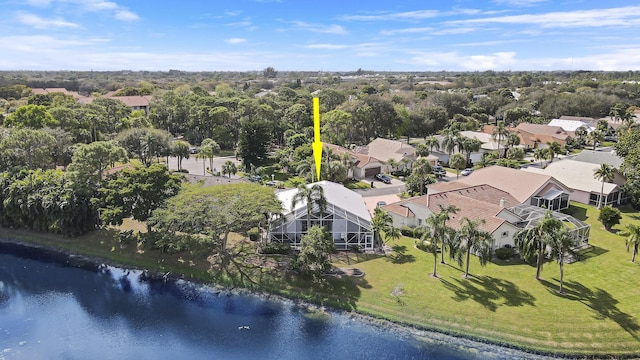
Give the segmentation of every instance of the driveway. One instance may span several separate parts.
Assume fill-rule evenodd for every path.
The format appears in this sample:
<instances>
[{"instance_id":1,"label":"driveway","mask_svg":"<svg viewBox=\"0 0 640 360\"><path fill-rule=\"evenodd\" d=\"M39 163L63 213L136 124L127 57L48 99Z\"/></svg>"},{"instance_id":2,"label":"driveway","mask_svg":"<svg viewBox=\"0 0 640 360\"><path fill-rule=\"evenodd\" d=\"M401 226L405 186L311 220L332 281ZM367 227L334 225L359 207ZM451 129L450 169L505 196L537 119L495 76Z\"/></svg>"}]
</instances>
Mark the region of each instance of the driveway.
<instances>
[{"instance_id":1,"label":"driveway","mask_svg":"<svg viewBox=\"0 0 640 360\"><path fill-rule=\"evenodd\" d=\"M187 170L190 174L199 175L203 175L207 167L209 167L209 160L204 158L204 169L203 166L203 159L197 158L192 155L189 159L182 159L182 168ZM220 172L224 163L229 160L236 164L237 167L240 167L240 161L232 156L227 157L217 157L213 159L213 172ZM178 170L177 161L177 157L169 157L168 166L170 170ZM231 178L239 178L239 176L233 174ZM207 173L206 175L211 175Z\"/></svg>"}]
</instances>

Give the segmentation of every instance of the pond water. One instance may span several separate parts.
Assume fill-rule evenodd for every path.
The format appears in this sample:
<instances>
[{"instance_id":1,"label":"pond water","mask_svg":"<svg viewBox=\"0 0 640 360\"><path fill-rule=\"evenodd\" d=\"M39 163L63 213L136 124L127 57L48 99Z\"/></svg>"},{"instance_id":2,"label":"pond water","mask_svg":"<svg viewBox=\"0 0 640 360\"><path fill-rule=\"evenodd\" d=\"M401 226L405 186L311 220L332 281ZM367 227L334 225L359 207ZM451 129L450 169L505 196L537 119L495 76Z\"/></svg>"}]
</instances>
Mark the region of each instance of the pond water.
<instances>
[{"instance_id":1,"label":"pond water","mask_svg":"<svg viewBox=\"0 0 640 360\"><path fill-rule=\"evenodd\" d=\"M372 359L539 359L543 358L513 350L426 332L382 328L348 315L335 312L317 313L290 301L277 301L249 295L233 295L211 288L183 281L158 282L140 281L140 272L104 266L81 268L62 265L57 255L0 243L0 359Z\"/></svg>"}]
</instances>

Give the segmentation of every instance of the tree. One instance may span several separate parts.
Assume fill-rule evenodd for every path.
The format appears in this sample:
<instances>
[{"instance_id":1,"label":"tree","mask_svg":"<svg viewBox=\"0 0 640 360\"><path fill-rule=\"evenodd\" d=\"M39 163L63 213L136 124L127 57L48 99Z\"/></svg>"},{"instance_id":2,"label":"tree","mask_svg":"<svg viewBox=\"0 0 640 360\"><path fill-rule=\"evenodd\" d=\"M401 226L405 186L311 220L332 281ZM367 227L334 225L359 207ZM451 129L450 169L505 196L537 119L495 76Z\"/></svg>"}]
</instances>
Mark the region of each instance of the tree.
<instances>
[{"instance_id":1,"label":"tree","mask_svg":"<svg viewBox=\"0 0 640 360\"><path fill-rule=\"evenodd\" d=\"M242 121L242 130L239 137L238 151L238 155L242 158L245 169L249 169L252 164L258 166L265 159L271 139L271 134L269 125L266 121L258 120L253 121L249 120Z\"/></svg>"},{"instance_id":2,"label":"tree","mask_svg":"<svg viewBox=\"0 0 640 360\"><path fill-rule=\"evenodd\" d=\"M571 249L573 245L573 239L570 233L567 228L563 226L557 234L551 239L550 245L552 252L552 256L556 258L559 264L560 279L560 283L558 293L564 293L563 287L564 269L564 264L565 256L570 255L568 256L575 255Z\"/></svg>"},{"instance_id":3,"label":"tree","mask_svg":"<svg viewBox=\"0 0 640 360\"><path fill-rule=\"evenodd\" d=\"M437 257L438 251L437 240L430 231L425 231L422 236L420 240L423 244L428 243L427 250L433 255L434 265L432 276L436 279L438 277L437 272L437 262L438 264Z\"/></svg>"},{"instance_id":4,"label":"tree","mask_svg":"<svg viewBox=\"0 0 640 360\"><path fill-rule=\"evenodd\" d=\"M602 164L599 168L594 170L594 178L600 180L601 180L601 189L598 201L598 205L597 208L599 209L602 207L604 194L604 188L605 182L609 182L613 180L615 175L615 170L612 165L606 164Z\"/></svg>"},{"instance_id":5,"label":"tree","mask_svg":"<svg viewBox=\"0 0 640 360\"><path fill-rule=\"evenodd\" d=\"M171 135L165 130L161 130L150 128L132 128L119 133L116 138L119 145L126 149L130 157L134 157L140 160L143 165L149 167L153 162L154 158L168 155L170 150L170 145Z\"/></svg>"},{"instance_id":6,"label":"tree","mask_svg":"<svg viewBox=\"0 0 640 360\"><path fill-rule=\"evenodd\" d=\"M425 144L417 144L415 148L415 152L417 156L421 157L425 157L429 155L430 153L429 147Z\"/></svg>"},{"instance_id":7,"label":"tree","mask_svg":"<svg viewBox=\"0 0 640 360\"><path fill-rule=\"evenodd\" d=\"M434 183L436 179L433 179L432 170L431 166L426 158L418 158L414 163L410 174L405 183L406 190L411 194L424 194L426 184Z\"/></svg>"},{"instance_id":8,"label":"tree","mask_svg":"<svg viewBox=\"0 0 640 360\"><path fill-rule=\"evenodd\" d=\"M632 224L627 224L626 227L627 230L622 234L627 237L626 242L626 248L628 252L632 248L632 257L631 262L634 263L639 248L640 242L640 226Z\"/></svg>"},{"instance_id":9,"label":"tree","mask_svg":"<svg viewBox=\"0 0 640 360\"><path fill-rule=\"evenodd\" d=\"M376 243L380 245L384 242L382 235L383 233L385 235L384 238L396 240L400 238L401 235L399 229L393 226L393 220L390 214L383 210L379 208L375 208L374 213L371 224L374 231L374 235Z\"/></svg>"},{"instance_id":10,"label":"tree","mask_svg":"<svg viewBox=\"0 0 640 360\"><path fill-rule=\"evenodd\" d=\"M177 140L172 143L171 148L171 154L177 157L178 161L178 170L182 170L182 159L189 159L190 155L190 145L187 141Z\"/></svg>"},{"instance_id":11,"label":"tree","mask_svg":"<svg viewBox=\"0 0 640 360\"><path fill-rule=\"evenodd\" d=\"M469 277L469 271L470 255L472 251L478 256L481 266L485 266L491 258L493 239L490 233L479 229L480 225L484 223L484 220L471 220L464 216L461 222L462 226L456 233L457 240L458 244L456 254L456 259L459 266L462 266L462 258L466 253L466 259L465 278Z\"/></svg>"},{"instance_id":12,"label":"tree","mask_svg":"<svg viewBox=\"0 0 640 360\"><path fill-rule=\"evenodd\" d=\"M537 148L534 152L533 156L535 160L539 160L540 162L540 168L544 167L542 161L547 158L547 150L549 149L541 148Z\"/></svg>"},{"instance_id":13,"label":"tree","mask_svg":"<svg viewBox=\"0 0 640 360\"><path fill-rule=\"evenodd\" d=\"M84 184L86 190L90 192L97 190L101 181L104 179L103 172L109 167L118 162L126 162L127 158L125 149L110 141L97 141L89 144L82 144L77 147L72 157L72 161L67 170L68 176L78 184Z\"/></svg>"},{"instance_id":14,"label":"tree","mask_svg":"<svg viewBox=\"0 0 640 360\"><path fill-rule=\"evenodd\" d=\"M436 150L440 150L440 143L438 139L434 136L430 136L430 137L425 138L425 145L429 147L429 151L432 152L433 152L434 147Z\"/></svg>"},{"instance_id":15,"label":"tree","mask_svg":"<svg viewBox=\"0 0 640 360\"><path fill-rule=\"evenodd\" d=\"M564 226L561 221L553 217L551 210L547 210L544 215L535 226L519 231L515 237L515 241L520 253L521 258L527 261L535 257L537 258L536 265L536 279L540 281L540 276L546 252L546 247L550 244L551 240L557 233Z\"/></svg>"},{"instance_id":16,"label":"tree","mask_svg":"<svg viewBox=\"0 0 640 360\"><path fill-rule=\"evenodd\" d=\"M203 157L203 175L206 175L206 172L204 170L204 158L209 158L209 169L212 173L214 171L213 166L213 159L218 155L220 151L220 147L217 142L209 138L202 140L200 148L200 153Z\"/></svg>"},{"instance_id":17,"label":"tree","mask_svg":"<svg viewBox=\"0 0 640 360\"><path fill-rule=\"evenodd\" d=\"M291 208L295 209L296 205L302 202L305 202L307 213L307 229L311 229L311 214L317 212L318 212L321 219L326 211L327 201L324 193L324 189L319 184L315 183L316 184L304 185L298 185L296 194L292 197Z\"/></svg>"},{"instance_id":18,"label":"tree","mask_svg":"<svg viewBox=\"0 0 640 360\"><path fill-rule=\"evenodd\" d=\"M440 204L440 212L430 214L425 220L425 226L430 233L433 240L437 241L439 238L441 245L441 263L444 264L444 248L447 243L452 244L448 241L452 233L451 228L447 225L447 221L450 219L449 214L454 214L461 210L453 205L445 207ZM450 252L451 257L454 252Z\"/></svg>"},{"instance_id":19,"label":"tree","mask_svg":"<svg viewBox=\"0 0 640 360\"><path fill-rule=\"evenodd\" d=\"M102 203L100 210L102 219L108 224L121 225L124 218L129 217L139 221L147 221L151 215L153 211L163 206L166 200L176 195L180 189L182 180L180 175L171 174L165 166L160 164L155 164L148 167L139 167L132 169L124 169L114 174L100 190ZM147 229L151 233L151 224L147 223Z\"/></svg>"},{"instance_id":20,"label":"tree","mask_svg":"<svg viewBox=\"0 0 640 360\"><path fill-rule=\"evenodd\" d=\"M460 170L466 167L466 160L462 154L458 153L456 153L451 156L449 160L449 164L452 168L456 169L456 177L459 178L459 174Z\"/></svg>"},{"instance_id":21,"label":"tree","mask_svg":"<svg viewBox=\"0 0 640 360\"><path fill-rule=\"evenodd\" d=\"M558 142L554 141L553 142L549 142L547 143L548 147L546 150L550 161L554 161L553 160L556 156L556 155L561 153L562 149L561 145Z\"/></svg>"},{"instance_id":22,"label":"tree","mask_svg":"<svg viewBox=\"0 0 640 360\"><path fill-rule=\"evenodd\" d=\"M588 134L586 138L588 143L592 143L592 149L595 150L597 145L597 144L601 143L604 139L604 134L598 130L593 130Z\"/></svg>"},{"instance_id":23,"label":"tree","mask_svg":"<svg viewBox=\"0 0 640 360\"><path fill-rule=\"evenodd\" d=\"M588 131L587 127L583 125L579 127L574 131L577 141L580 145L584 145L586 141L588 133Z\"/></svg>"},{"instance_id":24,"label":"tree","mask_svg":"<svg viewBox=\"0 0 640 360\"><path fill-rule=\"evenodd\" d=\"M54 162L52 152L57 140L47 133L40 130L34 130L26 128L14 130L0 140L0 169L7 170L38 169L44 169L53 167Z\"/></svg>"},{"instance_id":25,"label":"tree","mask_svg":"<svg viewBox=\"0 0 640 360\"><path fill-rule=\"evenodd\" d=\"M621 218L622 218L620 210L607 205L600 209L598 219L603 225L607 231L610 231L612 227L620 223Z\"/></svg>"},{"instance_id":26,"label":"tree","mask_svg":"<svg viewBox=\"0 0 640 360\"><path fill-rule=\"evenodd\" d=\"M51 127L59 125L58 121L54 119L52 115L48 112L46 106L30 104L28 105L21 106L4 120L4 125L8 127L23 128L40 129L46 126Z\"/></svg>"},{"instance_id":27,"label":"tree","mask_svg":"<svg viewBox=\"0 0 640 360\"><path fill-rule=\"evenodd\" d=\"M222 165L222 174L228 174L229 178L237 173L237 169L236 165L232 161L228 160Z\"/></svg>"},{"instance_id":28,"label":"tree","mask_svg":"<svg viewBox=\"0 0 640 360\"><path fill-rule=\"evenodd\" d=\"M268 67L263 70L263 76L266 78L276 78L278 72L272 67Z\"/></svg>"},{"instance_id":29,"label":"tree","mask_svg":"<svg viewBox=\"0 0 640 360\"><path fill-rule=\"evenodd\" d=\"M300 251L295 261L294 266L303 276L309 276L318 279L323 274L331 268L330 254L335 250L334 242L329 232L324 227L318 226L312 226L305 235L302 236L300 247Z\"/></svg>"},{"instance_id":30,"label":"tree","mask_svg":"<svg viewBox=\"0 0 640 360\"><path fill-rule=\"evenodd\" d=\"M450 158L452 153L456 147L458 143L459 132L453 129L449 128L448 129L444 129L442 133L443 136L442 145L447 152Z\"/></svg>"},{"instance_id":31,"label":"tree","mask_svg":"<svg viewBox=\"0 0 640 360\"><path fill-rule=\"evenodd\" d=\"M482 145L482 141L479 140L475 138L470 138L464 137L463 140L462 148L464 149L466 166L470 166L471 162L470 158L472 152L476 152L479 151Z\"/></svg>"},{"instance_id":32,"label":"tree","mask_svg":"<svg viewBox=\"0 0 640 360\"><path fill-rule=\"evenodd\" d=\"M238 183L205 187L201 185L185 185L178 195L169 199L165 207L155 210L149 220L149 224L159 233L175 234L179 233L201 235L213 240L222 253L226 251L229 232L237 232L246 235L249 230L256 227L263 230L268 227L271 219L281 213L282 205L271 188L251 183Z\"/></svg>"},{"instance_id":33,"label":"tree","mask_svg":"<svg viewBox=\"0 0 640 360\"><path fill-rule=\"evenodd\" d=\"M492 139L496 141L498 146L498 158L500 158L501 157L500 146L501 145L503 140L508 136L509 132L508 128L505 125L504 121L498 121L497 120L496 125L493 129L492 134Z\"/></svg>"}]
</instances>

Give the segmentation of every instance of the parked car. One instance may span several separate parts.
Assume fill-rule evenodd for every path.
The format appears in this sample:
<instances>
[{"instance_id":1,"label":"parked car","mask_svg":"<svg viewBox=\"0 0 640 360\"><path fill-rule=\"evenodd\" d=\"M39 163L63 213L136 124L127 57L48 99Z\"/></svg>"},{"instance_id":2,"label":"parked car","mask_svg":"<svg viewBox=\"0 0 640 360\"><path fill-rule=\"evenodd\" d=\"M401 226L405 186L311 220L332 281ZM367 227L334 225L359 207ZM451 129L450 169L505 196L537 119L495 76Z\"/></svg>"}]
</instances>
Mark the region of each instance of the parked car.
<instances>
[{"instance_id":1,"label":"parked car","mask_svg":"<svg viewBox=\"0 0 640 360\"><path fill-rule=\"evenodd\" d=\"M376 207L379 207L387 205L388 204L384 201L378 201L376 205Z\"/></svg>"},{"instance_id":2,"label":"parked car","mask_svg":"<svg viewBox=\"0 0 640 360\"><path fill-rule=\"evenodd\" d=\"M191 155L192 154L197 154L199 152L199 148L195 147L190 147L189 151Z\"/></svg>"},{"instance_id":3,"label":"parked car","mask_svg":"<svg viewBox=\"0 0 640 360\"><path fill-rule=\"evenodd\" d=\"M446 172L442 166L438 165L432 167L432 171L436 178L440 178L446 176Z\"/></svg>"},{"instance_id":4,"label":"parked car","mask_svg":"<svg viewBox=\"0 0 640 360\"><path fill-rule=\"evenodd\" d=\"M463 176L467 176L472 173L473 169L469 168L467 168L463 170L462 169L461 174Z\"/></svg>"},{"instance_id":5,"label":"parked car","mask_svg":"<svg viewBox=\"0 0 640 360\"><path fill-rule=\"evenodd\" d=\"M391 182L391 178L383 174L377 174L374 176L376 180L380 181L386 184L390 184Z\"/></svg>"},{"instance_id":6,"label":"parked car","mask_svg":"<svg viewBox=\"0 0 640 360\"><path fill-rule=\"evenodd\" d=\"M261 183L262 181L262 180L261 176L257 175L253 176L249 176L248 179L249 181L254 182Z\"/></svg>"}]
</instances>

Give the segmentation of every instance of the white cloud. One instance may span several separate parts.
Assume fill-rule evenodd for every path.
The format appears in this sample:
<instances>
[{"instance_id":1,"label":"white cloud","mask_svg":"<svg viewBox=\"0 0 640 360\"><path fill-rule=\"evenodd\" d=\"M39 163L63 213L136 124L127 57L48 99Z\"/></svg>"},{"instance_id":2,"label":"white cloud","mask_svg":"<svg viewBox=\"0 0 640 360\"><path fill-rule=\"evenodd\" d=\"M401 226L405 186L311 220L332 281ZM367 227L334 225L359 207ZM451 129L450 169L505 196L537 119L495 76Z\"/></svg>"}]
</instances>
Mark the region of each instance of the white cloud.
<instances>
[{"instance_id":1,"label":"white cloud","mask_svg":"<svg viewBox=\"0 0 640 360\"><path fill-rule=\"evenodd\" d=\"M326 25L324 24L314 24L301 21L293 21L289 23L291 23L296 29L318 33L335 34L340 35L348 33L342 26L333 24Z\"/></svg>"},{"instance_id":2,"label":"white cloud","mask_svg":"<svg viewBox=\"0 0 640 360\"><path fill-rule=\"evenodd\" d=\"M412 28L397 29L391 30L384 30L380 31L380 34L385 35L409 34L414 33L423 33L432 32L434 29L431 27L414 27Z\"/></svg>"},{"instance_id":3,"label":"white cloud","mask_svg":"<svg viewBox=\"0 0 640 360\"><path fill-rule=\"evenodd\" d=\"M417 11L401 12L393 12L395 13L388 12L375 14L363 15L344 15L339 17L340 20L347 21L412 21L421 20L429 18L434 18L442 14L436 10L415 10Z\"/></svg>"},{"instance_id":4,"label":"white cloud","mask_svg":"<svg viewBox=\"0 0 640 360\"><path fill-rule=\"evenodd\" d=\"M139 19L138 15L128 10L124 9L117 9L115 13L115 18L122 21L135 21Z\"/></svg>"},{"instance_id":5,"label":"white cloud","mask_svg":"<svg viewBox=\"0 0 640 360\"><path fill-rule=\"evenodd\" d=\"M534 6L540 3L548 1L549 0L493 0L494 3L499 4L504 4L512 6L521 7L525 7Z\"/></svg>"},{"instance_id":6,"label":"white cloud","mask_svg":"<svg viewBox=\"0 0 640 360\"><path fill-rule=\"evenodd\" d=\"M230 44L238 44L245 43L247 40L244 38L229 38L231 39L227 39L224 41Z\"/></svg>"},{"instance_id":7,"label":"white cloud","mask_svg":"<svg viewBox=\"0 0 640 360\"><path fill-rule=\"evenodd\" d=\"M24 24L32 26L37 29L65 28L76 28L80 27L79 25L71 22L66 21L60 18L52 19L45 19L38 16L30 13L21 12L16 15L17 20Z\"/></svg>"},{"instance_id":8,"label":"white cloud","mask_svg":"<svg viewBox=\"0 0 640 360\"><path fill-rule=\"evenodd\" d=\"M560 12L553 12L538 14L530 14L495 17L473 19L450 21L446 23L451 25L462 24L484 24L493 23L519 25L537 25L544 28L565 28L584 27L591 28L595 27L612 26L623 27L633 25L640 25L640 6L601 9L583 10Z\"/></svg>"},{"instance_id":9,"label":"white cloud","mask_svg":"<svg viewBox=\"0 0 640 360\"><path fill-rule=\"evenodd\" d=\"M336 50L349 48L351 46L346 45L330 44L312 44L310 45L306 45L305 48L312 49L313 49Z\"/></svg>"}]
</instances>

